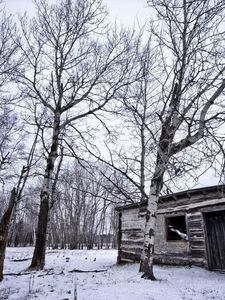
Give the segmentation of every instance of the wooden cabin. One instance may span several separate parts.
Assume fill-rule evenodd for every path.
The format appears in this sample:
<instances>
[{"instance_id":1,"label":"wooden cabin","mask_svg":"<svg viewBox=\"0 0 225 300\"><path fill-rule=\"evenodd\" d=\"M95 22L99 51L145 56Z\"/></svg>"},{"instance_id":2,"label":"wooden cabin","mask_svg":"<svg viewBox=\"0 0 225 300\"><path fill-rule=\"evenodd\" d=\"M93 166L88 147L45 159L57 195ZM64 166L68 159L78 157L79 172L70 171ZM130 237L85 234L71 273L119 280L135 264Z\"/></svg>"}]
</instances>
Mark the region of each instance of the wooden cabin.
<instances>
[{"instance_id":1,"label":"wooden cabin","mask_svg":"<svg viewBox=\"0 0 225 300\"><path fill-rule=\"evenodd\" d=\"M160 264L185 265L197 265L202 266L210 270L225 270L225 185L215 186L195 189L163 196L160 199L157 212L155 237L155 249L154 262ZM135 203L124 206L117 207L119 217L118 240L118 263L132 262L139 261L142 250L143 242L145 219L141 213L146 207L148 203Z\"/></svg>"}]
</instances>

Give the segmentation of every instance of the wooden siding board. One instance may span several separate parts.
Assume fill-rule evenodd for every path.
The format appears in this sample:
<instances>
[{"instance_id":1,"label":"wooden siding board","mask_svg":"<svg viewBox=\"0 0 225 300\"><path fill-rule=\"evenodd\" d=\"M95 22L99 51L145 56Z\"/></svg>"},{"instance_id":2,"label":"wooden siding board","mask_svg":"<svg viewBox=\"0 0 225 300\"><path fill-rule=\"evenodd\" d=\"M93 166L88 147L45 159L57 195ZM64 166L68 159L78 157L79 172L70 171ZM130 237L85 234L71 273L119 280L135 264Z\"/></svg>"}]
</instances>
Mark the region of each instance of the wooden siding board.
<instances>
[{"instance_id":1,"label":"wooden siding board","mask_svg":"<svg viewBox=\"0 0 225 300\"><path fill-rule=\"evenodd\" d=\"M120 230L123 232L127 232L125 233L132 232L142 232L142 229L140 228L124 228Z\"/></svg>"},{"instance_id":2,"label":"wooden siding board","mask_svg":"<svg viewBox=\"0 0 225 300\"><path fill-rule=\"evenodd\" d=\"M141 229L144 228L144 224L142 223L145 223L141 220L139 221L122 221L121 224L121 229L123 230L128 229L137 228Z\"/></svg>"},{"instance_id":3,"label":"wooden siding board","mask_svg":"<svg viewBox=\"0 0 225 300\"><path fill-rule=\"evenodd\" d=\"M217 269L225 270L225 211L218 211L220 212L208 213L210 214L205 214L205 224L207 232L207 247L209 263L209 268L213 270L219 270Z\"/></svg>"},{"instance_id":4,"label":"wooden siding board","mask_svg":"<svg viewBox=\"0 0 225 300\"><path fill-rule=\"evenodd\" d=\"M142 246L141 248L139 247L131 246L129 247L125 246L121 246L121 250L122 252L124 251L129 253L138 254L136 255L141 255L142 251Z\"/></svg>"},{"instance_id":5,"label":"wooden siding board","mask_svg":"<svg viewBox=\"0 0 225 300\"><path fill-rule=\"evenodd\" d=\"M195 258L200 258L205 259L206 257L205 241L204 232L204 227L202 214L203 213L199 212L194 214L188 213L187 216L187 222L188 234L190 246L190 255Z\"/></svg>"},{"instance_id":6,"label":"wooden siding board","mask_svg":"<svg viewBox=\"0 0 225 300\"><path fill-rule=\"evenodd\" d=\"M118 264L121 263L121 245L122 237L121 224L122 212L119 212L118 217L118 226L117 237L118 251L117 262Z\"/></svg>"},{"instance_id":7,"label":"wooden siding board","mask_svg":"<svg viewBox=\"0 0 225 300\"><path fill-rule=\"evenodd\" d=\"M161 205L157 211L157 214L162 214L179 211L189 211L192 209L199 209L206 206L214 206L220 204L225 204L225 198L219 198L221 199L216 198L218 199L212 199L206 200L199 202L198 201L193 203L187 204L184 203L182 206L180 203L178 203L174 206L169 205L169 208L168 206L164 208Z\"/></svg>"},{"instance_id":8,"label":"wooden siding board","mask_svg":"<svg viewBox=\"0 0 225 300\"><path fill-rule=\"evenodd\" d=\"M199 203L210 200L215 199L220 199L224 198L224 193L222 192L214 191L212 192L208 192L204 194L202 193L189 195L191 196L189 198L187 195L183 195L183 197L176 199L178 200L172 199L169 201L164 202L160 202L159 206L160 208L173 207L173 208L177 206L182 205L190 204Z\"/></svg>"},{"instance_id":9,"label":"wooden siding board","mask_svg":"<svg viewBox=\"0 0 225 300\"><path fill-rule=\"evenodd\" d=\"M140 261L140 254L138 254L135 252L130 252L126 250L127 251L123 250L121 252L121 260L126 259L128 259L134 261Z\"/></svg>"}]
</instances>

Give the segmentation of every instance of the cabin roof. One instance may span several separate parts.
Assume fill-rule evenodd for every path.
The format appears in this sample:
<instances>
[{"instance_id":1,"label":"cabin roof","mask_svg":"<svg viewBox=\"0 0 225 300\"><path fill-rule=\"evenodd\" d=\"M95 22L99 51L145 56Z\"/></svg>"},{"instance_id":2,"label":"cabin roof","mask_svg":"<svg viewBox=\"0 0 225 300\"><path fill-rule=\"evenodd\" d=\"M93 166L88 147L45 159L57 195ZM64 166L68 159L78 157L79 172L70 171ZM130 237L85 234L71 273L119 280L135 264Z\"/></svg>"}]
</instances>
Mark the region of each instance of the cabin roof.
<instances>
[{"instance_id":1,"label":"cabin roof","mask_svg":"<svg viewBox=\"0 0 225 300\"><path fill-rule=\"evenodd\" d=\"M179 200L183 198L191 198L192 196L201 195L205 195L209 193L214 193L216 197L221 197L221 194L225 193L225 185L214 185L216 186L211 186L207 187L192 189L174 193L161 196L160 195L159 202L159 203L163 203L171 201L175 201ZM148 205L147 204L147 200L142 202L138 202L116 207L116 211L121 211L126 209L135 208Z\"/></svg>"}]
</instances>

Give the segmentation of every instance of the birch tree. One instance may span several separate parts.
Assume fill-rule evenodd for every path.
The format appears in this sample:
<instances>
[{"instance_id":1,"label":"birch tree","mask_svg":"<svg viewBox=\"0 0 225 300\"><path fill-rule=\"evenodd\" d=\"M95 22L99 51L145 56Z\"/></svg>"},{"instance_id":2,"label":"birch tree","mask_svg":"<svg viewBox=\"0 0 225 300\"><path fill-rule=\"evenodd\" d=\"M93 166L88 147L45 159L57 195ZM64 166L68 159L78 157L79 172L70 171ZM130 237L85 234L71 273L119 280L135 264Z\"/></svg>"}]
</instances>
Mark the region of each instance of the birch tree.
<instances>
[{"instance_id":1,"label":"birch tree","mask_svg":"<svg viewBox=\"0 0 225 300\"><path fill-rule=\"evenodd\" d=\"M163 73L159 81L159 88L160 94L156 97L157 101L153 104L152 109L156 117L155 126L149 126L149 130L156 141L156 150L153 174L151 180L150 191L145 219L144 246L141 261L141 271L143 271L143 278L154 280L153 266L154 244L155 229L157 205L165 174L168 170L171 161L180 154L190 151L192 147L200 149L209 136L214 134L224 122L223 111L225 81L224 38L223 25L225 2L220 0L199 0L195 1L185 0L151 0L147 3L156 11L157 21L151 28L157 46L161 54L159 58Z\"/></svg>"},{"instance_id":2,"label":"birch tree","mask_svg":"<svg viewBox=\"0 0 225 300\"><path fill-rule=\"evenodd\" d=\"M3 8L3 1L0 1L0 88L1 98L0 109L12 98L8 92L8 84L12 79L12 75L15 71L18 66L20 61L18 56L16 57L18 50L18 45L14 41L14 39L17 35L16 27L11 16L7 16Z\"/></svg>"},{"instance_id":3,"label":"birch tree","mask_svg":"<svg viewBox=\"0 0 225 300\"><path fill-rule=\"evenodd\" d=\"M58 154L59 142L65 138L67 130L73 130L77 134L79 126L83 126L88 121L81 121L91 116L99 121L98 111L102 110L115 97L120 88L129 83L131 71L135 64L135 60L132 56L132 34L121 31L109 33L104 21L107 15L105 8L100 0L79 0L75 1L63 0L51 5L45 0L36 0L36 16L30 20L25 16L21 20L22 40L19 44L24 60L24 68L18 75L18 82L23 96L30 110L35 116L35 122L39 124L44 137L46 153L46 164L42 190L40 196L40 208L36 244L30 268L43 269L45 262L46 232L49 214L49 204L52 186L52 176ZM38 120L41 113L41 121Z\"/></svg>"}]
</instances>

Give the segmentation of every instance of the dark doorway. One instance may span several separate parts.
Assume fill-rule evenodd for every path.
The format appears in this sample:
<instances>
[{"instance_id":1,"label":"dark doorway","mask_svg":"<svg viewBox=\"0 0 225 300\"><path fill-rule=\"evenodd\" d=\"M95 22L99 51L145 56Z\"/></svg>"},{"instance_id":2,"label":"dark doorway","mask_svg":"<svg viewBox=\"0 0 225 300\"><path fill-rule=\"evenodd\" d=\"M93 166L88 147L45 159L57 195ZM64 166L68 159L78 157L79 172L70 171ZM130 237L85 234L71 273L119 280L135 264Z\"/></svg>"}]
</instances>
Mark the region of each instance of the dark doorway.
<instances>
[{"instance_id":1,"label":"dark doorway","mask_svg":"<svg viewBox=\"0 0 225 300\"><path fill-rule=\"evenodd\" d=\"M225 270L225 211L219 211L217 212L209 213L205 214L205 221L206 233L207 243L208 261L208 265L210 270Z\"/></svg>"}]
</instances>

